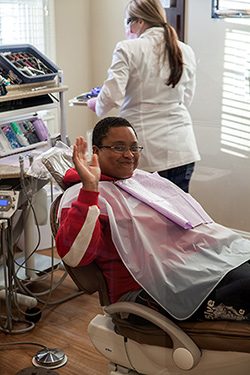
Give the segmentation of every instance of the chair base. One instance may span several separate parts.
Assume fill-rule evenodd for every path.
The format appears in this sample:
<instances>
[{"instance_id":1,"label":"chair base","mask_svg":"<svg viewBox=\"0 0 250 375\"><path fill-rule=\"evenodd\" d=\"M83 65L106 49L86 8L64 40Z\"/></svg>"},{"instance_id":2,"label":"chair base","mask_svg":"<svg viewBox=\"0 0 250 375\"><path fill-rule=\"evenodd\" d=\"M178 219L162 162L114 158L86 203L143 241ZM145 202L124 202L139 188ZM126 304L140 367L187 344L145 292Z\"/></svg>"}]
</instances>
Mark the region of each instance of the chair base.
<instances>
[{"instance_id":1,"label":"chair base","mask_svg":"<svg viewBox=\"0 0 250 375\"><path fill-rule=\"evenodd\" d=\"M141 375L137 372L132 370L116 364L112 362L110 362L108 366L108 375Z\"/></svg>"},{"instance_id":2,"label":"chair base","mask_svg":"<svg viewBox=\"0 0 250 375\"><path fill-rule=\"evenodd\" d=\"M91 340L96 349L106 358L111 361L110 362L108 375L121 375L125 374L134 375L182 375L186 374L195 375L220 375L224 373L228 375L233 375L237 374L244 375L249 375L250 363L250 354L248 353L218 351L208 350L202 350L202 355L200 361L195 368L188 371L182 370L175 365L172 357L173 349L143 344L139 344L131 339L126 339L115 332L114 325L110 316L97 315L90 323L88 329L88 333Z\"/></svg>"}]
</instances>

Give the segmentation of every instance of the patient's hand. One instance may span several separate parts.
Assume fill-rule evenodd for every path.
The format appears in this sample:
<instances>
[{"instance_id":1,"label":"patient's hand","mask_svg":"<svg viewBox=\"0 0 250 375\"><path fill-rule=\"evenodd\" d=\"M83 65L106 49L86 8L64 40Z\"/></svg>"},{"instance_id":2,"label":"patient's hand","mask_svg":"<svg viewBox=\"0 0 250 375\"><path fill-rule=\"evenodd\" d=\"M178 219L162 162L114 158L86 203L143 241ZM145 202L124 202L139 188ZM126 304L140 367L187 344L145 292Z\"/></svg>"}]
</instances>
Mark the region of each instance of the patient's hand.
<instances>
[{"instance_id":1,"label":"patient's hand","mask_svg":"<svg viewBox=\"0 0 250 375\"><path fill-rule=\"evenodd\" d=\"M92 157L92 161L91 165L88 165L86 157L87 143L82 136L76 139L76 143L73 148L73 161L76 169L83 184L83 189L85 190L98 191L98 185L100 178L101 173L98 160L98 156L94 153Z\"/></svg>"}]
</instances>

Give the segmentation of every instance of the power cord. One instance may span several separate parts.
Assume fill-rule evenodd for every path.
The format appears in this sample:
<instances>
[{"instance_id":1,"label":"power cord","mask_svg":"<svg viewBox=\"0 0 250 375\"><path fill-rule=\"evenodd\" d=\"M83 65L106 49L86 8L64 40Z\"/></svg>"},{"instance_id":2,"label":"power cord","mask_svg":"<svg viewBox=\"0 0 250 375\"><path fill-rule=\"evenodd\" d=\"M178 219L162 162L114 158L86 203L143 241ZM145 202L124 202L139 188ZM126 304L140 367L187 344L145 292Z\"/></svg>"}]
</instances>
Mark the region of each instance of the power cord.
<instances>
[{"instance_id":1,"label":"power cord","mask_svg":"<svg viewBox=\"0 0 250 375\"><path fill-rule=\"evenodd\" d=\"M36 342L24 341L23 342L19 342L5 343L0 343L0 346L18 345L34 345L39 346L45 349L49 348L48 347L42 344Z\"/></svg>"},{"instance_id":2,"label":"power cord","mask_svg":"<svg viewBox=\"0 0 250 375\"><path fill-rule=\"evenodd\" d=\"M18 273L21 268L28 269L25 265L26 261L35 253L39 246L41 239L40 231L38 222L32 200L32 198L34 189L32 177L30 184L26 186L24 175L24 162L23 157L20 157L21 187L26 197L29 207L32 212L38 232L38 242L34 249L24 261L20 264L15 260L15 256L11 247L12 241L7 239L8 249L8 266L10 266L12 278L5 281L5 285L8 285L9 300L6 306L7 317L0 315L0 330L7 333L23 333L33 328L33 322L39 321L42 311L49 305L53 305L60 304L85 293L82 290L65 298L55 301L50 301L52 292L64 281L68 273L66 271L59 281L53 287L54 259L54 240L52 237L51 250L52 254L51 255L52 259L51 270L50 274L51 274L50 286L48 290L40 293L33 293L23 284L26 282L18 277ZM29 308L25 311L22 310L18 301L17 295L17 291L24 292L24 294L34 298L43 305L41 309L37 308ZM2 319L6 319L8 324L8 320L28 322L31 326L27 328L19 330L11 330L11 332L3 322ZM17 309L19 314L24 314L27 320L15 319L12 315L10 303L11 300L13 300ZM32 270L44 275L42 278L35 280L38 281L44 280L44 276L48 277L49 272L45 271ZM39 296L45 295L48 294L48 298L44 301ZM53 201L53 190L52 188L51 199ZM14 268L14 264L16 264L16 271ZM1 306L1 300L0 302L0 308Z\"/></svg>"}]
</instances>

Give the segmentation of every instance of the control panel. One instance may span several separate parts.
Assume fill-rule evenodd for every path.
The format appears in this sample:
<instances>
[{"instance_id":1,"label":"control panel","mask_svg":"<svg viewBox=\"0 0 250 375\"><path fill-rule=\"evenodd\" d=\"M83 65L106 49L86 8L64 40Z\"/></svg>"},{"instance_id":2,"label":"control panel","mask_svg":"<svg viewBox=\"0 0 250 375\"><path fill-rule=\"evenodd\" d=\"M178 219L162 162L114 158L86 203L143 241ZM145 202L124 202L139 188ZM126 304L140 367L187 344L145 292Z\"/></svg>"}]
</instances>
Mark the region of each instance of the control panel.
<instances>
[{"instance_id":1,"label":"control panel","mask_svg":"<svg viewBox=\"0 0 250 375\"><path fill-rule=\"evenodd\" d=\"M10 190L12 191L4 190L0 190L0 219L8 219L12 217L12 216L16 211L18 207L19 193L19 191Z\"/></svg>"}]
</instances>

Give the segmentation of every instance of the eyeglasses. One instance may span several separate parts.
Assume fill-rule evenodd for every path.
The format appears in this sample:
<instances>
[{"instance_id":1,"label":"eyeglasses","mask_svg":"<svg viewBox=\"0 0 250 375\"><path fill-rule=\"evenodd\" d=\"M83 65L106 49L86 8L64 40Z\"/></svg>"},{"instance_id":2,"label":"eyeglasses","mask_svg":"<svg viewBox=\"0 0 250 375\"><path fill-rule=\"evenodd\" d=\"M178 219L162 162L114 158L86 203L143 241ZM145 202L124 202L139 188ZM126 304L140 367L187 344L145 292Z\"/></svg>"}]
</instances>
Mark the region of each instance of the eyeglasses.
<instances>
[{"instance_id":1,"label":"eyeglasses","mask_svg":"<svg viewBox=\"0 0 250 375\"><path fill-rule=\"evenodd\" d=\"M128 151L129 149L132 154L138 154L142 151L143 147L144 146L134 146L128 147L124 145L108 146L100 145L97 147L101 148L105 148L109 149L115 153L122 154L123 154Z\"/></svg>"},{"instance_id":2,"label":"eyeglasses","mask_svg":"<svg viewBox=\"0 0 250 375\"><path fill-rule=\"evenodd\" d=\"M132 21L136 21L138 19L131 17L127 18L125 20L125 25L129 25Z\"/></svg>"}]
</instances>

